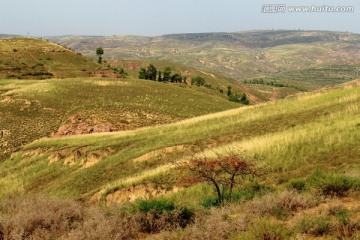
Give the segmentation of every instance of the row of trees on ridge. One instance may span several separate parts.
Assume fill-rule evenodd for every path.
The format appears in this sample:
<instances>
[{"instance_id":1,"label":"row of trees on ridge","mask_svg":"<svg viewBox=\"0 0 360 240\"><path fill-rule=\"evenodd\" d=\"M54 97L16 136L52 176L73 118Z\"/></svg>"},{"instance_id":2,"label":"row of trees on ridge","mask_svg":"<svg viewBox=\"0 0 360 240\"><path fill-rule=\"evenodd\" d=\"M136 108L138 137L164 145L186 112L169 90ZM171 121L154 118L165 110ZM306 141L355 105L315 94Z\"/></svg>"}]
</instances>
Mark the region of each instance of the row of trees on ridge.
<instances>
[{"instance_id":1,"label":"row of trees on ridge","mask_svg":"<svg viewBox=\"0 0 360 240\"><path fill-rule=\"evenodd\" d=\"M176 73L172 74L171 69L170 67L166 67L163 71L158 71L156 67L152 64L151 64L146 68L141 68L139 74L139 79L143 79L155 81L164 82L186 83L186 77L182 77L181 73Z\"/></svg>"}]
</instances>

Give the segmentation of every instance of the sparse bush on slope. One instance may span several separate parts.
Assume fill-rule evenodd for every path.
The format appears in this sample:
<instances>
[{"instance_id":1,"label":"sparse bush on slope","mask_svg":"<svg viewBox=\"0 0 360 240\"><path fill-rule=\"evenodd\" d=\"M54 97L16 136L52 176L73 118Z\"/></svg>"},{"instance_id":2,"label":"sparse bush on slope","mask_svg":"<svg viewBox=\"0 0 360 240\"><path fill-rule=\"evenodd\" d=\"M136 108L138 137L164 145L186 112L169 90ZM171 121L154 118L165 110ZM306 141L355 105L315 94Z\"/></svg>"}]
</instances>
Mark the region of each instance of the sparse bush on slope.
<instances>
[{"instance_id":1,"label":"sparse bush on slope","mask_svg":"<svg viewBox=\"0 0 360 240\"><path fill-rule=\"evenodd\" d=\"M132 217L121 214L116 211L109 210L108 214L103 210L98 207L85 207L80 203L72 200L50 199L43 196L29 196L24 198L18 197L7 197L0 200L0 235L4 239L14 240L21 239L104 239L135 239L139 234L139 228L137 223Z\"/></svg>"}]
</instances>

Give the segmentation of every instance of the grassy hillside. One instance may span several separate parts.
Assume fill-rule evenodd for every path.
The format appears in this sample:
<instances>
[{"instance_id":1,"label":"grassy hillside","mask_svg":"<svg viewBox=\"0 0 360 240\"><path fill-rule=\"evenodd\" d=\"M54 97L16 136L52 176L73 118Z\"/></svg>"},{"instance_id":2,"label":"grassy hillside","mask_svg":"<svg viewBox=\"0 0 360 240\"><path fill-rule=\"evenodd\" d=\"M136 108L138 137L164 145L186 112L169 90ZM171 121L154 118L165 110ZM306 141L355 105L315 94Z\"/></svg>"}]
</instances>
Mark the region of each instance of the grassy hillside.
<instances>
[{"instance_id":1,"label":"grassy hillside","mask_svg":"<svg viewBox=\"0 0 360 240\"><path fill-rule=\"evenodd\" d=\"M103 37L82 37L70 36L49 38L53 41L65 46L70 47L88 56L94 56L94 49L101 45L105 50L105 58L134 60L136 59L169 60L208 71L215 72L237 79L243 80L252 77L263 77L285 71L296 71L307 68L315 68L335 65L354 64L359 64L360 39L359 35L350 33L318 31L251 31L235 33L209 33L168 35L156 37L121 36ZM337 84L329 82L327 84Z\"/></svg>"},{"instance_id":2,"label":"grassy hillside","mask_svg":"<svg viewBox=\"0 0 360 240\"><path fill-rule=\"evenodd\" d=\"M91 59L81 56L73 51L53 43L44 40L31 38L9 38L7 39L0 39L0 79L6 78L11 79L33 79L62 78L85 77L98 74L102 72L110 72L106 70L101 70L101 66L97 64Z\"/></svg>"},{"instance_id":3,"label":"grassy hillside","mask_svg":"<svg viewBox=\"0 0 360 240\"><path fill-rule=\"evenodd\" d=\"M358 102L360 98L359 82L354 82L351 87L342 87L305 95L281 101L276 104L266 104L227 111L154 127L116 133L105 133L67 137L40 139L20 149L16 155L1 164L3 178L0 181L4 193L13 191L21 193L36 192L45 192L58 196L91 198L95 194L105 197L129 185L156 182L161 185L171 182L171 175L166 174L171 168L170 160L186 159L188 153L223 151L230 149L237 151L245 151L246 155L257 160L259 164L267 167L270 171L265 181L273 184L281 181L287 181L295 177L307 177L318 168L331 172L339 172L358 176L360 149L358 129L360 119ZM177 113L181 108L170 110Z\"/></svg>"},{"instance_id":4,"label":"grassy hillside","mask_svg":"<svg viewBox=\"0 0 360 240\"><path fill-rule=\"evenodd\" d=\"M238 107L242 106L228 101L225 95L208 89L180 84L161 83L135 79L76 78L76 80L72 79L26 80L0 80L0 132L5 136L1 139L2 151L9 153L15 148L39 138L52 135L62 136L95 132L105 132L126 130L172 122L187 118Z\"/></svg>"},{"instance_id":5,"label":"grassy hillside","mask_svg":"<svg viewBox=\"0 0 360 240\"><path fill-rule=\"evenodd\" d=\"M153 127L121 132L91 134L66 137L42 138L20 148L7 160L0 163L0 224L0 236L25 236L44 239L60 237L67 239L137 239L141 238L158 239L261 239L265 237L271 239L358 239L360 235L360 147L360 107L360 81L355 81L348 84L312 93L308 93L277 102L229 110ZM212 185L203 183L185 187L177 182L178 172L173 168L193 157L216 158L220 155L225 155L237 153L254 161L263 173L253 180L245 178L235 187L231 201L226 201L225 207L217 208L216 193Z\"/></svg>"},{"instance_id":6,"label":"grassy hillside","mask_svg":"<svg viewBox=\"0 0 360 240\"><path fill-rule=\"evenodd\" d=\"M132 37L121 37L122 46L130 56L147 57L152 60L130 60L108 59L102 68L90 60L54 44L34 39L0 39L3 57L0 61L0 119L0 239L237 239L360 239L360 81L358 77L358 36L346 33L287 31L257 32L171 35L154 38ZM212 183L181 182L177 167L191 159L207 158L211 160L236 154L254 163L258 169L256 176L237 179L232 196L224 195L224 206L220 208L218 196ZM209 85L200 87L183 83L167 83L136 79L139 69L151 63L161 70L168 66L187 77L202 76ZM253 103L272 100L268 103L246 106L228 101L226 89L230 85L234 92L246 92ZM117 37L84 37L81 48L104 46L104 42L115 49L118 45ZM128 78L90 78L94 76L114 74L114 67L127 69ZM153 57L164 52L179 62L189 53L184 65ZM197 60L200 55L202 59L214 59L223 65L207 65ZM238 82L212 71L220 71L234 77L244 71ZM147 51L146 47L162 46L170 41L171 49L162 47ZM226 67L229 59L235 63L232 70ZM224 60L220 54L236 52ZM199 70L185 65L204 66ZM63 38L77 44L72 37ZM145 49L138 50L139 41ZM255 52L268 55L250 55ZM58 54L55 59L48 54ZM105 47L106 54L112 50Z\"/></svg>"}]
</instances>

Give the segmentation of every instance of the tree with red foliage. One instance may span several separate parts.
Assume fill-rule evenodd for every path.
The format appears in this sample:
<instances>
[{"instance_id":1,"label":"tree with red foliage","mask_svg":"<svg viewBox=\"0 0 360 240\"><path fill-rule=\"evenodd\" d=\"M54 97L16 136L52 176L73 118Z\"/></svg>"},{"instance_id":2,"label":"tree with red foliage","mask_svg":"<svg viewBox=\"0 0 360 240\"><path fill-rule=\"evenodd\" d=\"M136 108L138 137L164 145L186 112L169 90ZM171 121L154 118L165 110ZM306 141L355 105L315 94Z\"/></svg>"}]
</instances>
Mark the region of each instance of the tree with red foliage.
<instances>
[{"instance_id":1,"label":"tree with red foliage","mask_svg":"<svg viewBox=\"0 0 360 240\"><path fill-rule=\"evenodd\" d=\"M258 174L254 163L248 161L236 154L231 154L227 156L219 156L215 159L210 159L206 157L202 158L193 157L190 161L182 163L178 168L180 182L187 185L193 185L202 182L207 182L214 186L217 194L219 204L223 206L226 192L231 200L234 186L241 180L243 180L247 177L253 177Z\"/></svg>"}]
</instances>

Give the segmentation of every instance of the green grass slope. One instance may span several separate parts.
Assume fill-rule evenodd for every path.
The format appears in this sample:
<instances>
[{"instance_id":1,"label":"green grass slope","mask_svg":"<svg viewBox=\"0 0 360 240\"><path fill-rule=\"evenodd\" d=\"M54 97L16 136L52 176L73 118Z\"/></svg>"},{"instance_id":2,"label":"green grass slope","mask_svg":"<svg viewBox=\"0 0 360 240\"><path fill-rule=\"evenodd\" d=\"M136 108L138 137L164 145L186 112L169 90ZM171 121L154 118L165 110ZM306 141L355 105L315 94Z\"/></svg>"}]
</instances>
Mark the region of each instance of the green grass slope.
<instances>
[{"instance_id":1,"label":"green grass slope","mask_svg":"<svg viewBox=\"0 0 360 240\"><path fill-rule=\"evenodd\" d=\"M93 60L78 54L73 51L53 43L44 40L31 38L9 38L7 39L0 39L0 79L4 78L23 79L42 79L55 77L56 78L62 78L85 77L101 72L100 65L96 64Z\"/></svg>"},{"instance_id":2,"label":"green grass slope","mask_svg":"<svg viewBox=\"0 0 360 240\"><path fill-rule=\"evenodd\" d=\"M212 90L180 84L161 83L130 78L126 79L91 78L79 78L75 79L19 80L0 80L0 115L1 151L10 154L15 148L40 138L54 134L59 136L99 132L120 131L168 123L205 114L211 113L242 106L243 105L229 102L224 94L217 93Z\"/></svg>"},{"instance_id":3,"label":"green grass slope","mask_svg":"<svg viewBox=\"0 0 360 240\"><path fill-rule=\"evenodd\" d=\"M172 184L172 161L184 161L190 155L201 153L212 155L214 151L225 153L229 150L243 152L250 158L254 158L260 165L270 170L263 180L269 184L274 184L294 178L309 177L317 168L328 173L335 172L360 176L360 130L360 110L359 106L360 94L359 80L346 85L313 93L303 94L293 98L280 101L275 104L265 104L230 110L154 127L122 132L85 135L57 138L43 138L23 147L9 159L1 163L0 169L2 194L13 192L22 193L41 192L64 197L84 197L88 199L94 196L105 198L127 186L140 185L148 182L161 185Z\"/></svg>"}]
</instances>

